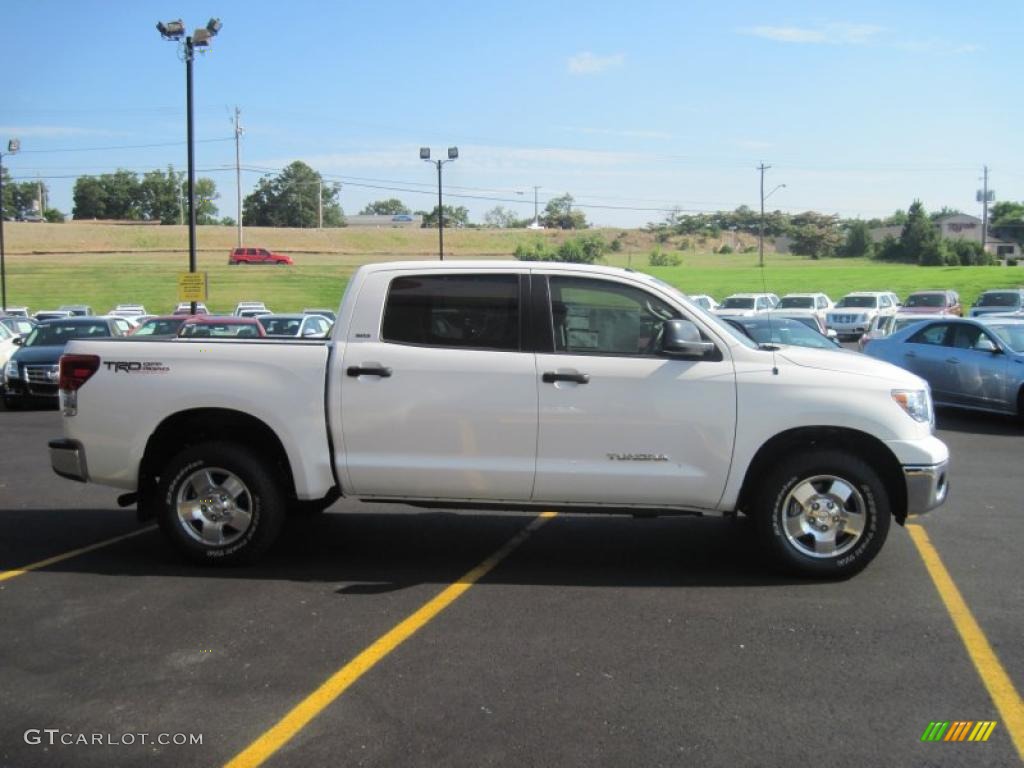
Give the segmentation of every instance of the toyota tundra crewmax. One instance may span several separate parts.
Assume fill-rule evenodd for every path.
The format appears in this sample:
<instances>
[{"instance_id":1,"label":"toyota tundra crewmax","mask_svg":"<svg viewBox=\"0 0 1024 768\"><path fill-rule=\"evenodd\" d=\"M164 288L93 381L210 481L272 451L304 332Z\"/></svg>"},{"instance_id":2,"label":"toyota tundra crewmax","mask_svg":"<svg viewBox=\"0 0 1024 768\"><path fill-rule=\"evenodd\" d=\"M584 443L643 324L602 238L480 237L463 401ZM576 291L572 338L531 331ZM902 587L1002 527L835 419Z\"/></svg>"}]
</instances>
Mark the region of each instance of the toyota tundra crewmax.
<instances>
[{"instance_id":1,"label":"toyota tundra crewmax","mask_svg":"<svg viewBox=\"0 0 1024 768\"><path fill-rule=\"evenodd\" d=\"M207 563L250 562L272 545L289 511L323 509L340 497L432 507L652 514L742 514L751 518L770 553L786 568L811 576L842 577L857 573L879 553L891 524L939 506L946 498L948 450L935 436L930 390L923 380L899 368L851 352L755 344L653 277L621 269L549 263L469 262L382 263L360 267L347 285L330 341L210 339L71 341L59 365L64 437L50 441L51 465L60 476L122 489L121 504L137 504L140 518L155 517L164 533L184 554Z\"/></svg>"}]
</instances>

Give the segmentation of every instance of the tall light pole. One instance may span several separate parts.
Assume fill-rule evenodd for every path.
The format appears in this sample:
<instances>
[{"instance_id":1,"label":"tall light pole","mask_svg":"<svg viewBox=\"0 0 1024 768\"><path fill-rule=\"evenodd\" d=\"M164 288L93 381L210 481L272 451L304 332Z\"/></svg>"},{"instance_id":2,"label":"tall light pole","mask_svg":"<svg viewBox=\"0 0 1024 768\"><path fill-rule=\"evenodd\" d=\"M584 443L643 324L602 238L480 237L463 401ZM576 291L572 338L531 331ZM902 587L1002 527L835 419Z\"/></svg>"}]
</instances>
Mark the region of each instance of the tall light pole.
<instances>
[{"instance_id":1,"label":"tall light pole","mask_svg":"<svg viewBox=\"0 0 1024 768\"><path fill-rule=\"evenodd\" d=\"M236 158L236 188L237 210L237 247L242 247L243 241L242 206L240 167L240 140L241 136L244 131L240 124L240 110L236 105L234 116L234 127Z\"/></svg>"},{"instance_id":2,"label":"tall light pole","mask_svg":"<svg viewBox=\"0 0 1024 768\"><path fill-rule=\"evenodd\" d=\"M420 159L436 165L438 177L438 222L439 244L439 256L440 260L444 260L443 241L443 233L444 223L442 193L442 170L443 164L458 159L458 147L449 147L447 151L447 159L431 160L431 151L429 147L421 147L419 153Z\"/></svg>"},{"instance_id":3,"label":"tall light pole","mask_svg":"<svg viewBox=\"0 0 1024 768\"><path fill-rule=\"evenodd\" d=\"M186 36L184 23L180 19L166 23L158 21L156 28L165 40L179 42L184 36L184 58L186 66L187 149L187 171L189 222L189 273L197 272L196 253L196 228L193 110L193 64L195 48L204 48L209 46L209 42L219 31L222 25L219 19L211 18L205 27L196 29L194 33ZM196 314L196 301L191 303L191 313Z\"/></svg>"},{"instance_id":4,"label":"tall light pole","mask_svg":"<svg viewBox=\"0 0 1024 768\"><path fill-rule=\"evenodd\" d=\"M6 278L3 229L4 221L2 176L3 172L2 164L3 152L0 152L0 311L6 312L7 307L6 302ZM14 154L18 152L20 148L20 140L16 138L9 140L7 147L7 154Z\"/></svg>"},{"instance_id":5,"label":"tall light pole","mask_svg":"<svg viewBox=\"0 0 1024 768\"><path fill-rule=\"evenodd\" d=\"M772 167L762 164L757 168L760 172L760 209L759 232L759 267L763 268L764 264L764 203L775 191L786 186L785 184L779 184L766 195L764 192L764 171Z\"/></svg>"}]
</instances>

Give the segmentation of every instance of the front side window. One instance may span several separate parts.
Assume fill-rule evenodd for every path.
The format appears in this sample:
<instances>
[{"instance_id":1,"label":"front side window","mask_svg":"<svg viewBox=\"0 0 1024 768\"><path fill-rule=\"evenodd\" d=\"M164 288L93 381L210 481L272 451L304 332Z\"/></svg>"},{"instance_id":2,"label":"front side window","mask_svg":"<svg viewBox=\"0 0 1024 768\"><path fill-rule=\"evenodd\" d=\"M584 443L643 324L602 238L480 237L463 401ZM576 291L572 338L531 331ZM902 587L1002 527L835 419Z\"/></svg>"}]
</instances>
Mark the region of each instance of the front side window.
<instances>
[{"instance_id":1,"label":"front side window","mask_svg":"<svg viewBox=\"0 0 1024 768\"><path fill-rule=\"evenodd\" d=\"M908 340L909 343L932 345L942 345L947 334L948 324L942 323L927 326L911 336Z\"/></svg>"},{"instance_id":2,"label":"front side window","mask_svg":"<svg viewBox=\"0 0 1024 768\"><path fill-rule=\"evenodd\" d=\"M555 351L573 354L598 354L628 356L651 355L656 353L663 322L681 316L676 310L660 299L638 288L609 281L555 276L550 279L551 304Z\"/></svg>"},{"instance_id":3,"label":"front side window","mask_svg":"<svg viewBox=\"0 0 1024 768\"><path fill-rule=\"evenodd\" d=\"M488 275L433 275L398 277L390 285L384 311L381 337L388 342L433 346L518 351L520 347L519 277L514 274Z\"/></svg>"}]
</instances>

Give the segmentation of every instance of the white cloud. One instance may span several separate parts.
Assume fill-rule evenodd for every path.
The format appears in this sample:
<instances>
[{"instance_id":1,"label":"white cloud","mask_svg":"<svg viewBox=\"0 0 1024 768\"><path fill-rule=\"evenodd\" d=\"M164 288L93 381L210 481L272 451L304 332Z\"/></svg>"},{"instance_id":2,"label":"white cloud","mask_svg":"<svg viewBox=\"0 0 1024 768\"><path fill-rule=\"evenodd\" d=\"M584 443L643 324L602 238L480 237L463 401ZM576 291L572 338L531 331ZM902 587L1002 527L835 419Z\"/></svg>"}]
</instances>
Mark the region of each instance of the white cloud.
<instances>
[{"instance_id":1,"label":"white cloud","mask_svg":"<svg viewBox=\"0 0 1024 768\"><path fill-rule=\"evenodd\" d=\"M625 61L625 55L620 53L606 56L601 56L588 52L582 52L570 57L567 61L567 66L569 73L576 75L596 74L622 66Z\"/></svg>"},{"instance_id":2,"label":"white cloud","mask_svg":"<svg viewBox=\"0 0 1024 768\"><path fill-rule=\"evenodd\" d=\"M741 29L740 33L785 43L814 44L855 45L865 44L874 40L884 28L874 25L839 22L810 27L790 26L759 26Z\"/></svg>"}]
</instances>

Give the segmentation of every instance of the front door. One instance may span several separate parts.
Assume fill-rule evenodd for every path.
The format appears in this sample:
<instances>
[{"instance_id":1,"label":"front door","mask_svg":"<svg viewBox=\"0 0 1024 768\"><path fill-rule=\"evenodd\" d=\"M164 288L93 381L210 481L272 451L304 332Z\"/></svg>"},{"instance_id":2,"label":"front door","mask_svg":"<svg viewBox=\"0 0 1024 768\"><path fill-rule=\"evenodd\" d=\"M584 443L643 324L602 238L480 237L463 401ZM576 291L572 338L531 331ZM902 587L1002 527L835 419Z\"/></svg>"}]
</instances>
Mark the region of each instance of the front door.
<instances>
[{"instance_id":1,"label":"front door","mask_svg":"<svg viewBox=\"0 0 1024 768\"><path fill-rule=\"evenodd\" d=\"M524 350L520 277L515 271L431 274L395 270L371 273L361 287L336 379L341 386L342 440L338 456L344 455L347 494L369 497L503 501L528 501L533 485L536 453L538 384L534 353Z\"/></svg>"},{"instance_id":2,"label":"front door","mask_svg":"<svg viewBox=\"0 0 1024 768\"><path fill-rule=\"evenodd\" d=\"M554 274L547 276L546 322L551 326L551 350L537 354L540 396L537 475L533 500L544 503L571 502L588 504L715 507L723 491L732 452L736 415L735 375L728 349L720 344L717 359L685 360L668 358L658 353L660 328L665 319L684 316L682 312L642 285L617 280Z\"/></svg>"}]
</instances>

